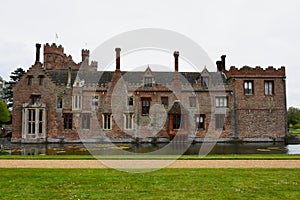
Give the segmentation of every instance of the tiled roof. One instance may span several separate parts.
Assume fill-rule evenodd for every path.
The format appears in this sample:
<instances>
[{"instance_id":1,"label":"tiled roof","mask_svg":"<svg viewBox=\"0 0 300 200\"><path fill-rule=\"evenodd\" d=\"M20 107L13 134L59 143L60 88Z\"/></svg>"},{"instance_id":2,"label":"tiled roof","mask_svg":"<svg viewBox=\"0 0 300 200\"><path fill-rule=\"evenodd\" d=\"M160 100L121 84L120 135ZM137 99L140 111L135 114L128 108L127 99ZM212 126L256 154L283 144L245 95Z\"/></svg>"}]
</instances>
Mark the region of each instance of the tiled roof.
<instances>
[{"instance_id":1,"label":"tiled roof","mask_svg":"<svg viewBox=\"0 0 300 200\"><path fill-rule=\"evenodd\" d=\"M84 80L86 84L105 84L111 81L114 74L114 71L93 71L95 72L87 71L81 71L77 72L71 72L71 84L73 84L75 79L78 74L80 80ZM144 72L136 71L129 71L131 72L122 71L122 76L125 81L129 83L136 84L142 84L144 75ZM174 76L174 72L153 72L153 77L156 83L164 85L172 83ZM62 84L60 83L66 84L68 79L68 70L52 70L47 72L55 83ZM195 81L198 80L202 73L197 72L180 72L181 76L181 81L184 85L184 83L188 83L192 84L197 82ZM226 78L223 73L217 72L210 72L210 76L211 78L212 84L222 84L226 83Z\"/></svg>"}]
</instances>

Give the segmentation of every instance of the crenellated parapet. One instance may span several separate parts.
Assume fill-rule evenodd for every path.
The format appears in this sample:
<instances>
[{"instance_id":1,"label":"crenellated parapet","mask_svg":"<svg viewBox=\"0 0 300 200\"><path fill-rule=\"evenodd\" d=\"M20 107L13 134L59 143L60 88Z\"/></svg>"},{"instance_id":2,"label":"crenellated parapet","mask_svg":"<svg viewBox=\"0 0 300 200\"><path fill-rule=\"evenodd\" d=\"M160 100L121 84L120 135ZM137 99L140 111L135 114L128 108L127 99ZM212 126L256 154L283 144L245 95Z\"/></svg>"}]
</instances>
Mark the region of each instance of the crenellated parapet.
<instances>
[{"instance_id":1,"label":"crenellated parapet","mask_svg":"<svg viewBox=\"0 0 300 200\"><path fill-rule=\"evenodd\" d=\"M44 54L50 54L48 53L55 54L63 56L64 54L64 47L63 49L62 45L57 46L54 42L51 46L49 43L46 43L44 46Z\"/></svg>"},{"instance_id":2,"label":"crenellated parapet","mask_svg":"<svg viewBox=\"0 0 300 200\"><path fill-rule=\"evenodd\" d=\"M73 70L78 70L79 66L79 65L74 62L72 56L70 55L67 56L64 52L64 48L60 45L57 46L54 42L52 45L51 45L47 43L44 46L44 68L47 70L54 70L63 69L67 70L70 66Z\"/></svg>"},{"instance_id":3,"label":"crenellated parapet","mask_svg":"<svg viewBox=\"0 0 300 200\"><path fill-rule=\"evenodd\" d=\"M278 76L285 77L285 68L283 65L281 68L277 69L272 66L267 67L269 68L264 69L259 66L255 67L255 68L247 66L245 66L239 69L233 66L231 66L229 70L225 72L228 79L231 78L236 77L255 76L259 77L260 76Z\"/></svg>"}]
</instances>

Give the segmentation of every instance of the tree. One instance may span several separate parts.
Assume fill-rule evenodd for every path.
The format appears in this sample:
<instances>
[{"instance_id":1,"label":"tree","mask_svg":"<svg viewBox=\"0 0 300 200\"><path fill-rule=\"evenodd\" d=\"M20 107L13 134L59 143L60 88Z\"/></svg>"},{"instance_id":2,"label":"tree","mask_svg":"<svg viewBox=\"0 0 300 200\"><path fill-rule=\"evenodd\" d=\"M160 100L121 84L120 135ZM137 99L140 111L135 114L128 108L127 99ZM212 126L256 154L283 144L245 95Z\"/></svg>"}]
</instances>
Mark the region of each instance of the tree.
<instances>
[{"instance_id":1,"label":"tree","mask_svg":"<svg viewBox=\"0 0 300 200\"><path fill-rule=\"evenodd\" d=\"M293 107L289 107L288 111L287 112L288 123L289 127L291 125L293 126L300 123L300 109Z\"/></svg>"},{"instance_id":2,"label":"tree","mask_svg":"<svg viewBox=\"0 0 300 200\"><path fill-rule=\"evenodd\" d=\"M0 76L0 99L4 98L4 93L5 83L4 79Z\"/></svg>"},{"instance_id":3,"label":"tree","mask_svg":"<svg viewBox=\"0 0 300 200\"><path fill-rule=\"evenodd\" d=\"M10 121L10 114L4 101L0 100L0 127L2 124L3 123Z\"/></svg>"},{"instance_id":4,"label":"tree","mask_svg":"<svg viewBox=\"0 0 300 200\"><path fill-rule=\"evenodd\" d=\"M13 87L21 78L25 72L22 68L17 68L16 70L11 73L10 80L8 83L5 84L9 85L4 89L4 98L8 105L8 109L11 109L13 105Z\"/></svg>"}]
</instances>

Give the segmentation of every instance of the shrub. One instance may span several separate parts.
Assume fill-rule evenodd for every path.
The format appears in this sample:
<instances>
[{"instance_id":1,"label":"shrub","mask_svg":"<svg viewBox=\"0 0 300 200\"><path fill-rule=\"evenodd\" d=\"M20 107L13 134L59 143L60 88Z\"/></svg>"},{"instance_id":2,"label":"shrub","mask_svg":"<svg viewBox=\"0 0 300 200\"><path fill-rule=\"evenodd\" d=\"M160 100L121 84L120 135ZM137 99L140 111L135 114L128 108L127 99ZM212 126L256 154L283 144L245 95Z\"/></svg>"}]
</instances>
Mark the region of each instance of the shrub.
<instances>
[{"instance_id":1,"label":"shrub","mask_svg":"<svg viewBox=\"0 0 300 200\"><path fill-rule=\"evenodd\" d=\"M300 129L300 123L298 123L294 125L293 128L294 129Z\"/></svg>"}]
</instances>

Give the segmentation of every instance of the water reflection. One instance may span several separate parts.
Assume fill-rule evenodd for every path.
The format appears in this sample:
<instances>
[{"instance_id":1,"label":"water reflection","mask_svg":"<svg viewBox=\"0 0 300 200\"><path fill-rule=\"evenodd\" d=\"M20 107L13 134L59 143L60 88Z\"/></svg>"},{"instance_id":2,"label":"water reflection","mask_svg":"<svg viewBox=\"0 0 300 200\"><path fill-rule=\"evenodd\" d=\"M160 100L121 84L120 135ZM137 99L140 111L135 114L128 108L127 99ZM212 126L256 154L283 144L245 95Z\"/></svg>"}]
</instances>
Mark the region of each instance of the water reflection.
<instances>
[{"instance_id":1,"label":"water reflection","mask_svg":"<svg viewBox=\"0 0 300 200\"><path fill-rule=\"evenodd\" d=\"M12 144L6 141L1 141L1 147L0 154L21 155L87 155L91 154L98 155L124 155L131 154L131 152L138 153L147 153L155 151L162 149L162 150L167 149L166 151L162 151L162 154L177 155L180 150L188 148L187 149L184 154L187 155L198 155L200 149L202 144L201 143L191 144L189 148L183 143L176 143L168 148L163 148L166 144L161 143L159 144L152 144L148 143L140 144L132 144L128 143L120 144L92 144L87 148L82 144L16 144ZM300 154L300 145L286 145L282 143L217 143L209 154Z\"/></svg>"}]
</instances>

